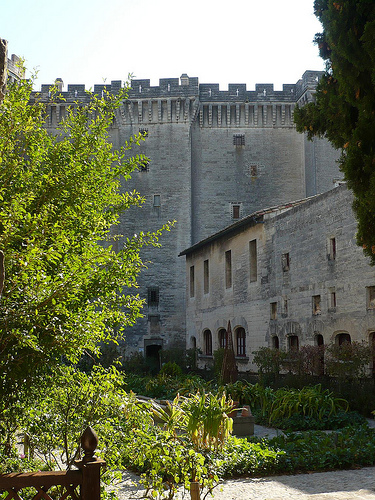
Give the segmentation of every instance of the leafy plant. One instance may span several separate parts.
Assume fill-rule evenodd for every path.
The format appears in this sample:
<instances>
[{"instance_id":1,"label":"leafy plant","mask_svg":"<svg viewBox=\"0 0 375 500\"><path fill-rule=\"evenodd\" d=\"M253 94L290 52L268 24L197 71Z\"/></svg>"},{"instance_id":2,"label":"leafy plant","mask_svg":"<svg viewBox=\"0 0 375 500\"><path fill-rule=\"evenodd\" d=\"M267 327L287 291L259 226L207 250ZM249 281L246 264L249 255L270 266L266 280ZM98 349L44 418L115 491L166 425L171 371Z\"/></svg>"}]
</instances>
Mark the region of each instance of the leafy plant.
<instances>
[{"instance_id":1,"label":"leafy plant","mask_svg":"<svg viewBox=\"0 0 375 500\"><path fill-rule=\"evenodd\" d=\"M359 378L367 375L369 364L372 358L372 350L370 346L364 342L345 342L341 345L333 344L326 347L326 358L325 362L327 371L329 375L338 377L344 379L348 379Z\"/></svg>"}]
</instances>

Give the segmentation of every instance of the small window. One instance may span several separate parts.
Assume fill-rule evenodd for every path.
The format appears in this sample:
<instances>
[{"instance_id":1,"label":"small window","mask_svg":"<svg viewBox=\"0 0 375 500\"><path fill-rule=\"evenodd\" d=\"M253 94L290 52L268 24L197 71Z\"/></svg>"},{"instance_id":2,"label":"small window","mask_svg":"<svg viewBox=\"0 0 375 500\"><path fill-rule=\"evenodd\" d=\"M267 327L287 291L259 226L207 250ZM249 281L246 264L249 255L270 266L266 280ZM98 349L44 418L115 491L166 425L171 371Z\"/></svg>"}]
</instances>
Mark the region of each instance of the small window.
<instances>
[{"instance_id":1,"label":"small window","mask_svg":"<svg viewBox=\"0 0 375 500\"><path fill-rule=\"evenodd\" d=\"M330 261L334 261L336 258L336 239L335 237L331 237L328 241L328 258Z\"/></svg>"},{"instance_id":2,"label":"small window","mask_svg":"<svg viewBox=\"0 0 375 500\"><path fill-rule=\"evenodd\" d=\"M225 252L225 287L227 288L231 288L232 286L232 265L231 254L231 250L229 250Z\"/></svg>"},{"instance_id":3,"label":"small window","mask_svg":"<svg viewBox=\"0 0 375 500\"><path fill-rule=\"evenodd\" d=\"M194 266L190 266L190 297L194 297L195 295L195 270Z\"/></svg>"},{"instance_id":4,"label":"small window","mask_svg":"<svg viewBox=\"0 0 375 500\"><path fill-rule=\"evenodd\" d=\"M272 335L272 339L271 341L272 345L272 349L278 350L279 348L279 340L278 336L274 335L273 337Z\"/></svg>"},{"instance_id":5,"label":"small window","mask_svg":"<svg viewBox=\"0 0 375 500\"><path fill-rule=\"evenodd\" d=\"M254 164L251 164L250 167L250 176L253 177L257 177L258 173L258 165Z\"/></svg>"},{"instance_id":6,"label":"small window","mask_svg":"<svg viewBox=\"0 0 375 500\"><path fill-rule=\"evenodd\" d=\"M256 282L257 280L257 240L255 239L249 242L249 248L250 268L250 282Z\"/></svg>"},{"instance_id":7,"label":"small window","mask_svg":"<svg viewBox=\"0 0 375 500\"><path fill-rule=\"evenodd\" d=\"M238 328L236 331L236 340L237 352L237 356L242 357L246 356L246 336L244 328Z\"/></svg>"},{"instance_id":8,"label":"small window","mask_svg":"<svg viewBox=\"0 0 375 500\"><path fill-rule=\"evenodd\" d=\"M287 317L288 315L288 300L285 296L283 299L283 306L282 313L283 317Z\"/></svg>"},{"instance_id":9,"label":"small window","mask_svg":"<svg viewBox=\"0 0 375 500\"><path fill-rule=\"evenodd\" d=\"M225 348L226 346L226 330L223 328L221 328L218 333L219 347L221 348Z\"/></svg>"},{"instance_id":10,"label":"small window","mask_svg":"<svg viewBox=\"0 0 375 500\"><path fill-rule=\"evenodd\" d=\"M231 215L232 219L236 220L241 218L241 204L237 204L233 203L231 205Z\"/></svg>"},{"instance_id":11,"label":"small window","mask_svg":"<svg viewBox=\"0 0 375 500\"><path fill-rule=\"evenodd\" d=\"M204 261L204 294L208 294L209 292L209 261L208 259Z\"/></svg>"},{"instance_id":12,"label":"small window","mask_svg":"<svg viewBox=\"0 0 375 500\"><path fill-rule=\"evenodd\" d=\"M245 135L243 134L234 134L233 137L233 145L238 146L244 146L245 144Z\"/></svg>"},{"instance_id":13,"label":"small window","mask_svg":"<svg viewBox=\"0 0 375 500\"><path fill-rule=\"evenodd\" d=\"M320 315L321 313L321 297L320 295L316 295L312 297L312 311L313 315Z\"/></svg>"},{"instance_id":14,"label":"small window","mask_svg":"<svg viewBox=\"0 0 375 500\"><path fill-rule=\"evenodd\" d=\"M151 307L157 307L159 304L159 287L149 287L148 290L148 306Z\"/></svg>"},{"instance_id":15,"label":"small window","mask_svg":"<svg viewBox=\"0 0 375 500\"><path fill-rule=\"evenodd\" d=\"M367 292L367 309L375 309L375 286L370 286L366 288Z\"/></svg>"},{"instance_id":16,"label":"small window","mask_svg":"<svg viewBox=\"0 0 375 500\"><path fill-rule=\"evenodd\" d=\"M335 288L330 288L329 291L329 307L332 311L333 310L336 308L336 293Z\"/></svg>"},{"instance_id":17,"label":"small window","mask_svg":"<svg viewBox=\"0 0 375 500\"><path fill-rule=\"evenodd\" d=\"M271 302L270 305L270 319L273 320L277 319L277 302Z\"/></svg>"},{"instance_id":18,"label":"small window","mask_svg":"<svg viewBox=\"0 0 375 500\"><path fill-rule=\"evenodd\" d=\"M158 217L160 217L161 213L161 196L158 194L154 194L153 199L153 210L154 214Z\"/></svg>"},{"instance_id":19,"label":"small window","mask_svg":"<svg viewBox=\"0 0 375 500\"><path fill-rule=\"evenodd\" d=\"M290 262L289 253L286 253L282 254L282 271L285 272L289 271L290 267Z\"/></svg>"},{"instance_id":20,"label":"small window","mask_svg":"<svg viewBox=\"0 0 375 500\"><path fill-rule=\"evenodd\" d=\"M205 330L204 333L204 351L205 355L210 356L212 355L212 335L210 330Z\"/></svg>"}]
</instances>

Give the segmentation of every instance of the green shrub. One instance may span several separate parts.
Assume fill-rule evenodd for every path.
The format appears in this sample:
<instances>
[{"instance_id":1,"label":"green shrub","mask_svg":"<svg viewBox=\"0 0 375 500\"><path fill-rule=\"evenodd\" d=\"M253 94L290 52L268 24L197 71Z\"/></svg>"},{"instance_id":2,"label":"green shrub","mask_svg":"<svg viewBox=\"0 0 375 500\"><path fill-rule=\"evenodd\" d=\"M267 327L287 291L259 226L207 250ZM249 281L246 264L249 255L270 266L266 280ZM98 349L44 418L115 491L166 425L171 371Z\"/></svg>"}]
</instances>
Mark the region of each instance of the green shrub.
<instances>
[{"instance_id":1,"label":"green shrub","mask_svg":"<svg viewBox=\"0 0 375 500\"><path fill-rule=\"evenodd\" d=\"M182 375L182 369L176 362L172 361L167 361L169 362L164 363L159 373L159 375L166 375L172 377L178 377Z\"/></svg>"}]
</instances>

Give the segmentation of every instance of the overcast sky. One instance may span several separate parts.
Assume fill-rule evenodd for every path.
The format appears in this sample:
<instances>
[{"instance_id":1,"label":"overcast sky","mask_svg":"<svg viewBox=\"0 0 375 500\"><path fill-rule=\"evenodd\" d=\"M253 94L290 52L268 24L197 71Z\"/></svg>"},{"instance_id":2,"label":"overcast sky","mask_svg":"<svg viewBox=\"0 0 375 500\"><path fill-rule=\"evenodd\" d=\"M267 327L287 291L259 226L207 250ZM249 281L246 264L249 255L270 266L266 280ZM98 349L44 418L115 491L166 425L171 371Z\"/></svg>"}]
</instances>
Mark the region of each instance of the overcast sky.
<instances>
[{"instance_id":1,"label":"overcast sky","mask_svg":"<svg viewBox=\"0 0 375 500\"><path fill-rule=\"evenodd\" d=\"M25 58L27 69L38 69L37 90L42 83L52 83L60 76L66 84L85 84L87 88L110 80L126 80L130 72L137 78L149 78L152 85L158 85L159 78L178 78L183 73L199 78L200 83L219 83L221 90L226 90L228 83L246 83L249 90L255 89L255 83L273 83L276 89L281 89L283 83L295 83L306 70L322 70L324 65L313 42L314 35L322 29L313 12L313 0L239 0L233 1L207 0L0 0L0 37L8 40L9 56L13 53Z\"/></svg>"}]
</instances>

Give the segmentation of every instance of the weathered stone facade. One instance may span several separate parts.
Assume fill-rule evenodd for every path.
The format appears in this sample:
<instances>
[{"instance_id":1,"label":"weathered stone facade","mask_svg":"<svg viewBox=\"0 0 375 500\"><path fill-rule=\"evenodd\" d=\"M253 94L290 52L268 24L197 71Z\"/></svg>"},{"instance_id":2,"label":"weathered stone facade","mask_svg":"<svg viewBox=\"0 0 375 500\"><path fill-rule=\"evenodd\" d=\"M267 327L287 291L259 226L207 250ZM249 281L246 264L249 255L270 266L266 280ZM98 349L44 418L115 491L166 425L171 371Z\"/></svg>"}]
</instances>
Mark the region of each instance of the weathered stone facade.
<instances>
[{"instance_id":1,"label":"weathered stone facade","mask_svg":"<svg viewBox=\"0 0 375 500\"><path fill-rule=\"evenodd\" d=\"M239 370L254 370L252 352L263 346L276 346L286 350L297 345L327 344L336 341L339 334L348 334L353 341L373 341L375 329L375 271L355 242L356 224L352 210L352 193L343 185L323 194L272 209L257 212L185 250L188 282L187 315L187 341L190 346L196 345L202 352L201 363L209 363L214 350L220 347L220 332L231 322ZM244 342L237 336L245 331Z\"/></svg>"},{"instance_id":2,"label":"weathered stone facade","mask_svg":"<svg viewBox=\"0 0 375 500\"><path fill-rule=\"evenodd\" d=\"M124 236L155 229L168 220L176 220L175 228L161 238L162 249L146 248L141 256L150 263L141 276L139 293L146 299L145 316L126 332L127 353L141 351L151 354L160 347L185 344L185 263L178 253L241 218L265 207L284 203L330 190L340 175L335 161L338 155L325 141L317 139L309 144L304 136L297 133L293 123L293 109L297 103L303 104L311 99L320 72L307 71L296 84L283 85L283 91L275 91L271 84L257 84L254 90L247 90L245 84L230 84L227 91L220 91L218 84L199 84L198 79L182 75L180 79L161 79L158 87L150 87L150 80L133 80L128 98L118 111L111 132L111 138L115 148L122 146L130 135L147 132L147 139L131 153L144 153L151 159L146 169L133 173L131 180L124 183L124 189L140 191L146 201L142 209L132 208L121 221L121 231ZM83 85L68 85L67 92L63 91L64 102L51 103L48 107L48 126L52 132L66 112L66 106L80 104L88 99ZM111 92L117 92L121 85L121 81L114 81L109 85L95 85L94 92L100 95L104 88ZM42 85L41 98L49 102L49 85Z\"/></svg>"}]
</instances>

